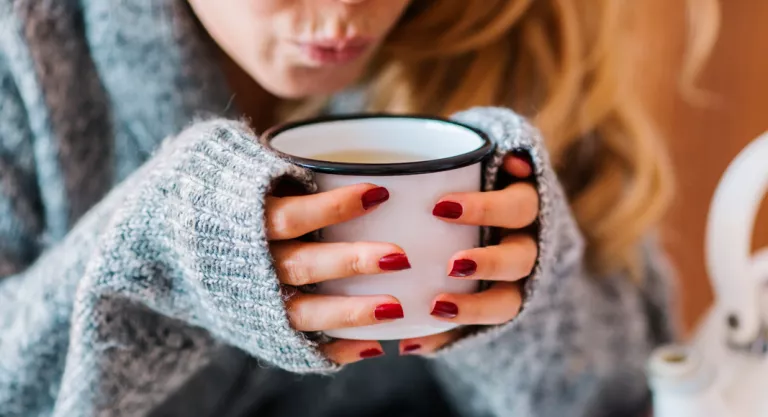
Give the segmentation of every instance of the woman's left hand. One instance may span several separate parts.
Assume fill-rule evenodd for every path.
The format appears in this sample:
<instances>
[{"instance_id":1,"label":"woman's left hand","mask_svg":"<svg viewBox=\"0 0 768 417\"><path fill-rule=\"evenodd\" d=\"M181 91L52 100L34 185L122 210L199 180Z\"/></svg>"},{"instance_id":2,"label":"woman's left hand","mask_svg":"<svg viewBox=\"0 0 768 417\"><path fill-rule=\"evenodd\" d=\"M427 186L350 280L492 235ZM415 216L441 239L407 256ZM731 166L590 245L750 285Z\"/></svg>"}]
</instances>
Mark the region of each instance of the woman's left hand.
<instances>
[{"instance_id":1,"label":"woman's left hand","mask_svg":"<svg viewBox=\"0 0 768 417\"><path fill-rule=\"evenodd\" d=\"M442 220L458 224L495 227L508 230L498 245L467 250L456 253L449 261L447 272L454 279L465 279L491 281L490 287L484 291L472 294L439 294L432 303L432 315L440 320L465 325L496 325L506 323L515 317L519 311L522 301L520 280L530 275L538 257L537 242L528 234L514 231L530 226L537 219L539 207L538 193L531 183L518 181L502 190L486 192L460 193L446 195L435 206L433 214ZM400 354L424 354L432 352L462 336L462 326L451 331L425 337L402 340L400 344ZM504 169L516 179L525 179L533 173L528 161L518 155L508 155L504 161Z\"/></svg>"}]
</instances>

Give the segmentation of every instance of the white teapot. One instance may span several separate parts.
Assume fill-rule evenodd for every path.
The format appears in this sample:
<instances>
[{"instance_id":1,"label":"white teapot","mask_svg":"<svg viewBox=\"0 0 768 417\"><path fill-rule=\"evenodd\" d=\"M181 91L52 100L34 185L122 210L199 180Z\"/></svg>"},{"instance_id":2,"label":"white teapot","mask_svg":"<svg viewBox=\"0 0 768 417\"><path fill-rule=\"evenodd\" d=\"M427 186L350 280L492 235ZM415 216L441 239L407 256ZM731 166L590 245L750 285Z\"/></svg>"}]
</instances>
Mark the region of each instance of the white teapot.
<instances>
[{"instance_id":1,"label":"white teapot","mask_svg":"<svg viewBox=\"0 0 768 417\"><path fill-rule=\"evenodd\" d=\"M765 295L768 288L768 247L751 254L751 239L759 208L768 191L768 132L750 144L733 160L718 185L711 204L707 226L706 245L707 268L715 294L715 303L697 330L694 338L688 346L668 346L657 350L649 361L648 370L654 405L654 417L768 417L768 395L764 392L768 384L768 307Z\"/></svg>"}]
</instances>

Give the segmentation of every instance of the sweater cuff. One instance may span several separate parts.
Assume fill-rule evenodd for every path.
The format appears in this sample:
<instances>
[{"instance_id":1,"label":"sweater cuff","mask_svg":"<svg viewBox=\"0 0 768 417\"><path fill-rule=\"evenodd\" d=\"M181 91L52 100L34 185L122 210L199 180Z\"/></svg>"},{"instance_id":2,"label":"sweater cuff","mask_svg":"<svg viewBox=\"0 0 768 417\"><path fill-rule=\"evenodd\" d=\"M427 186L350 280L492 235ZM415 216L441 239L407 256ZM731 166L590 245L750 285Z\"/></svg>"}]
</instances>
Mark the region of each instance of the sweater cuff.
<instances>
[{"instance_id":1,"label":"sweater cuff","mask_svg":"<svg viewBox=\"0 0 768 417\"><path fill-rule=\"evenodd\" d=\"M214 121L199 126L200 133L191 132L192 136L206 138L195 142L185 163L174 168L180 181L179 195L191 204L178 212L179 226L176 236L189 251L188 256L197 268L197 279L193 280L200 302L197 317L215 336L242 349L258 358L292 372L328 372L338 368L318 352L316 344L290 326L281 289L269 250L265 223L266 197L277 180L286 177L295 179L311 192L315 191L310 172L285 161L259 144L255 134L242 122Z\"/></svg>"},{"instance_id":2,"label":"sweater cuff","mask_svg":"<svg viewBox=\"0 0 768 417\"><path fill-rule=\"evenodd\" d=\"M140 236L135 239L142 244L137 265L151 273L161 274L168 283L155 282L155 290L150 296L140 288L124 286L132 297L140 297L143 304L165 315L202 328L222 342L239 348L259 359L289 371L323 373L332 371L339 367L320 354L315 343L290 327L280 286L270 253L265 226L266 196L279 178L290 177L300 182L310 191L314 191L310 173L278 157L261 146L253 132L243 123L221 120L215 120L195 124L176 137L166 141L158 152L148 180L128 202L134 206L115 230L122 240L138 225L142 226ZM121 241L112 249L117 251L132 243Z\"/></svg>"},{"instance_id":3,"label":"sweater cuff","mask_svg":"<svg viewBox=\"0 0 768 417\"><path fill-rule=\"evenodd\" d=\"M554 170L540 132L523 117L506 108L475 108L453 115L456 121L472 126L486 133L496 146L494 154L485 166L483 190L489 191L495 188L504 157L514 151L522 151L529 154L533 165L534 178L540 201L537 233L538 259L530 277L525 281L521 309L516 318L505 324L497 326L479 326L468 336L439 351L438 355L448 355L452 352L468 347L474 347L494 339L497 335L526 321L527 307L536 300L538 291L547 291L558 285L552 280L565 275L560 271L555 271L556 268L580 268L584 251L584 242L569 206L567 199ZM492 235L486 231L484 244L489 244L487 237ZM564 254L568 254L569 259L562 259Z\"/></svg>"}]
</instances>

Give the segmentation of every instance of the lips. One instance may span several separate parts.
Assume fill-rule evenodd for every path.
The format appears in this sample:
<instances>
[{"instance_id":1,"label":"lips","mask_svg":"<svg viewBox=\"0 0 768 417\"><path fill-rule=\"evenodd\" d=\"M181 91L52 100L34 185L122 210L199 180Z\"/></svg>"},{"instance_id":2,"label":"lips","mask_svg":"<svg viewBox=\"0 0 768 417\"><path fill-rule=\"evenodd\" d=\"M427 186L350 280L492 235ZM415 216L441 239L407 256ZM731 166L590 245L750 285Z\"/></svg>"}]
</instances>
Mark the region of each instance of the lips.
<instances>
[{"instance_id":1,"label":"lips","mask_svg":"<svg viewBox=\"0 0 768 417\"><path fill-rule=\"evenodd\" d=\"M310 60L315 63L323 65L340 64L351 62L363 55L371 46L373 42L369 39L363 38L348 38L344 39L333 39L319 40L308 42L296 42L303 54Z\"/></svg>"}]
</instances>

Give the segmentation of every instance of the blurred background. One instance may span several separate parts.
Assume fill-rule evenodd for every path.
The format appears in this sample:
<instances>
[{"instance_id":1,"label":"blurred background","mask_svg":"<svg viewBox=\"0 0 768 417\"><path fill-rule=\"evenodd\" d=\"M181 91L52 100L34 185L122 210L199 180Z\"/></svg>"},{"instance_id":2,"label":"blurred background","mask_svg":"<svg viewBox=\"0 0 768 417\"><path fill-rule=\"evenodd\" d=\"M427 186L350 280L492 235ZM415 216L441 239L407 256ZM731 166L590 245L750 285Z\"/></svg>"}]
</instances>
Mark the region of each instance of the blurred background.
<instances>
[{"instance_id":1,"label":"blurred background","mask_svg":"<svg viewBox=\"0 0 768 417\"><path fill-rule=\"evenodd\" d=\"M649 74L645 98L659 123L662 133L668 138L678 179L678 191L674 206L666 221L667 231L664 238L680 275L682 298L682 316L686 329L690 332L713 300L704 265L704 236L707 212L716 185L729 163L749 142L768 129L768 24L768 1L721 1L722 21L720 36L708 65L699 82L700 87L714 94L715 101L711 105L701 106L684 101L678 91L677 73L680 69L687 35L685 27L679 24L685 19L684 1L643 0L644 12L650 14L647 26L638 29L649 32L649 48L655 48L653 56L661 56L662 62L651 63L640 72ZM753 238L753 248L768 246L768 202L764 201Z\"/></svg>"}]
</instances>

